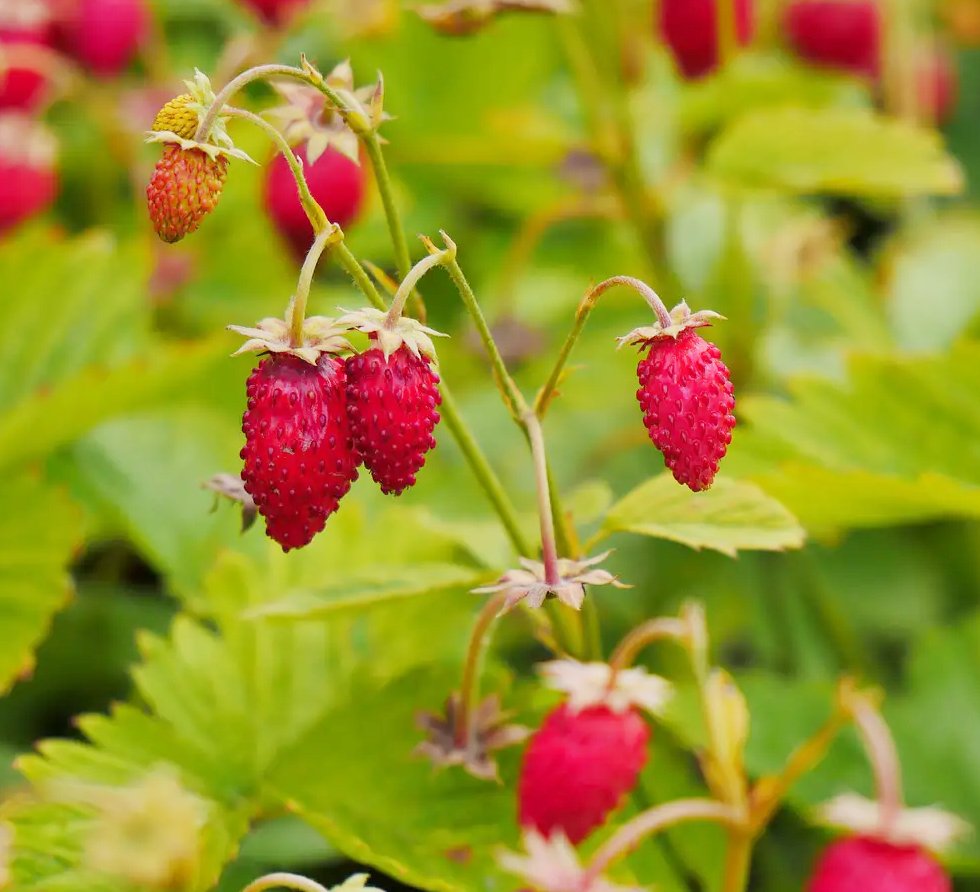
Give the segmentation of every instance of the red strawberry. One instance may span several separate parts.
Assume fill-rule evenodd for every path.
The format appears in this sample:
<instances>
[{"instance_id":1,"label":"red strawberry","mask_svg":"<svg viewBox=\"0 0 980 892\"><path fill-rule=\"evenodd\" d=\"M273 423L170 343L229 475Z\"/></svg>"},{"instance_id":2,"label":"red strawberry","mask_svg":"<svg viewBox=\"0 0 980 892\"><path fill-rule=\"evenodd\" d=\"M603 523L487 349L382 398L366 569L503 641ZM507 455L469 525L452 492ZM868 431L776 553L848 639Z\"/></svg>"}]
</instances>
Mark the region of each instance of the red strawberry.
<instances>
[{"instance_id":1,"label":"red strawberry","mask_svg":"<svg viewBox=\"0 0 980 892\"><path fill-rule=\"evenodd\" d=\"M67 9L58 30L61 43L66 51L97 75L105 77L115 77L130 64L149 26L149 13L144 0L68 0Z\"/></svg>"},{"instance_id":2,"label":"red strawberry","mask_svg":"<svg viewBox=\"0 0 980 892\"><path fill-rule=\"evenodd\" d=\"M308 5L311 0L241 0L245 5L251 8L254 13L266 24L275 27L280 27L287 23L293 14L300 8Z\"/></svg>"},{"instance_id":3,"label":"red strawberry","mask_svg":"<svg viewBox=\"0 0 980 892\"><path fill-rule=\"evenodd\" d=\"M565 703L551 712L532 738L524 755L519 781L518 798L520 824L537 830L546 836L561 830L575 845L606 821L607 817L634 786L647 759L648 726L634 709L616 713L605 705L594 705L574 713Z\"/></svg>"},{"instance_id":4,"label":"red strawberry","mask_svg":"<svg viewBox=\"0 0 980 892\"><path fill-rule=\"evenodd\" d=\"M252 373L247 382L248 407L242 420L247 442L242 450L244 486L267 521L267 534L286 550L306 546L321 529L357 477L357 458L349 428L345 404L345 373L343 360L324 353L314 365L292 354L269 355Z\"/></svg>"},{"instance_id":5,"label":"red strawberry","mask_svg":"<svg viewBox=\"0 0 980 892\"><path fill-rule=\"evenodd\" d=\"M686 78L699 78L715 69L718 63L718 42L717 3L722 2L732 2L732 0L660 0L658 29L662 38L671 50L679 69ZM750 42L754 29L753 0L735 0L736 33L739 43L744 45Z\"/></svg>"},{"instance_id":6,"label":"red strawberry","mask_svg":"<svg viewBox=\"0 0 980 892\"><path fill-rule=\"evenodd\" d=\"M676 338L664 334L649 341L649 353L639 361L637 372L640 385L637 395L651 440L664 455L666 464L677 480L696 492L709 488L727 451L735 421L732 411L734 407L733 387L728 369L722 361L717 347L701 338L693 328L686 328Z\"/></svg>"},{"instance_id":7,"label":"red strawberry","mask_svg":"<svg viewBox=\"0 0 980 892\"><path fill-rule=\"evenodd\" d=\"M20 47L23 54L33 47L44 48L50 46L50 12L45 3L23 0L11 7L0 2L0 109L11 108L26 111L35 111L44 99L46 79L39 67L11 63L10 67L5 67L3 60L5 47Z\"/></svg>"},{"instance_id":8,"label":"red strawberry","mask_svg":"<svg viewBox=\"0 0 980 892\"><path fill-rule=\"evenodd\" d=\"M821 856L807 886L808 892L951 892L951 882L941 866L920 847L912 845L898 845L869 837L856 836L841 839L831 844Z\"/></svg>"},{"instance_id":9,"label":"red strawberry","mask_svg":"<svg viewBox=\"0 0 980 892\"><path fill-rule=\"evenodd\" d=\"M873 0L795 0L786 9L784 17L784 29L789 42L801 57L816 64L842 69L865 77L876 78L880 68L881 22L878 4Z\"/></svg>"},{"instance_id":10,"label":"red strawberry","mask_svg":"<svg viewBox=\"0 0 980 892\"><path fill-rule=\"evenodd\" d=\"M347 359L347 411L356 447L364 464L384 493L398 495L416 482L416 473L424 466L426 453L436 445L432 433L441 416L435 409L442 402L438 387L439 379L426 355L417 356L404 344L386 358L382 350L376 347Z\"/></svg>"},{"instance_id":11,"label":"red strawberry","mask_svg":"<svg viewBox=\"0 0 980 892\"><path fill-rule=\"evenodd\" d=\"M23 115L15 113L0 114L0 233L39 213L51 204L57 192L58 181L54 165L54 141L42 126Z\"/></svg>"},{"instance_id":12,"label":"red strawberry","mask_svg":"<svg viewBox=\"0 0 980 892\"><path fill-rule=\"evenodd\" d=\"M345 228L356 219L360 211L365 191L364 170L358 164L331 148L327 148L314 164L308 164L305 145L296 150L305 167L306 176L312 195L322 206L329 220ZM280 153L267 168L264 195L266 209L276 227L289 243L297 257L304 257L314 240L313 230L300 202L296 184L285 158Z\"/></svg>"},{"instance_id":13,"label":"red strawberry","mask_svg":"<svg viewBox=\"0 0 980 892\"><path fill-rule=\"evenodd\" d=\"M178 144L165 144L163 154L155 169L147 188L147 199L150 218L159 237L166 242L173 243L196 230L205 216L216 208L227 174L228 159L223 154L213 158L200 148L184 149Z\"/></svg>"}]
</instances>

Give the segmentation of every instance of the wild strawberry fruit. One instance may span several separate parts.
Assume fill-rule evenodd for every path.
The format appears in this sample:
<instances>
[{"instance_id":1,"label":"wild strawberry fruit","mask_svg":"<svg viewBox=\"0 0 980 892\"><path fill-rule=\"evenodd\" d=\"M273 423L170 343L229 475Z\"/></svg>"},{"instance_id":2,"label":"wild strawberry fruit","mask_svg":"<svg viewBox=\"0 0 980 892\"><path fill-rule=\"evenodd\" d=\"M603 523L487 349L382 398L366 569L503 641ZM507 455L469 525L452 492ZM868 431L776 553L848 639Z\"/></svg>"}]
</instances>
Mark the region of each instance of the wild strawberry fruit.
<instances>
[{"instance_id":1,"label":"wild strawberry fruit","mask_svg":"<svg viewBox=\"0 0 980 892\"><path fill-rule=\"evenodd\" d=\"M719 60L717 8L719 2L732 2L732 0L660 0L658 27L660 35L670 49L678 67L685 77L691 79L703 76L716 68ZM735 23L738 42L743 45L750 42L754 29L754 17L753 0L735 0Z\"/></svg>"},{"instance_id":2,"label":"wild strawberry fruit","mask_svg":"<svg viewBox=\"0 0 980 892\"><path fill-rule=\"evenodd\" d=\"M58 36L64 49L95 74L104 77L114 77L123 71L133 59L148 29L149 15L145 0L66 0L63 20L59 23Z\"/></svg>"},{"instance_id":3,"label":"wild strawberry fruit","mask_svg":"<svg viewBox=\"0 0 980 892\"><path fill-rule=\"evenodd\" d=\"M183 139L190 140L195 136L200 120L200 107L195 97L187 92L170 100L157 112L152 125L152 131L168 131Z\"/></svg>"},{"instance_id":4,"label":"wild strawberry fruit","mask_svg":"<svg viewBox=\"0 0 980 892\"><path fill-rule=\"evenodd\" d=\"M314 365L292 354L272 354L253 371L247 382L248 407L242 421L247 445L242 449L244 486L266 521L268 535L286 551L305 546L321 530L357 477L357 458L349 426L345 403L346 379L343 360L323 353Z\"/></svg>"},{"instance_id":5,"label":"wild strawberry fruit","mask_svg":"<svg viewBox=\"0 0 980 892\"><path fill-rule=\"evenodd\" d=\"M820 857L807 886L808 892L951 892L951 881L939 863L921 847L911 844L899 845L869 836L854 836L840 839L830 845Z\"/></svg>"},{"instance_id":6,"label":"wild strawberry fruit","mask_svg":"<svg viewBox=\"0 0 980 892\"><path fill-rule=\"evenodd\" d=\"M50 46L50 11L44 0L0 0L0 109L16 109L24 111L35 111L44 100L46 79L39 66L40 60L35 64L23 64L31 52L31 48L46 48ZM14 51L21 57L20 61L5 60Z\"/></svg>"},{"instance_id":7,"label":"wild strawberry fruit","mask_svg":"<svg viewBox=\"0 0 980 892\"><path fill-rule=\"evenodd\" d=\"M394 316L370 307L342 316L338 323L368 334L372 343L371 349L347 359L347 411L356 446L362 461L384 493L398 495L415 484L417 472L424 466L426 453L435 447L434 429L440 418L437 408L440 404L439 378L434 368L435 350L430 336L441 334L412 319L400 316L401 306Z\"/></svg>"},{"instance_id":8,"label":"wild strawberry fruit","mask_svg":"<svg viewBox=\"0 0 980 892\"><path fill-rule=\"evenodd\" d=\"M280 27L287 23L292 16L301 8L309 5L310 0L242 0L243 4L248 7L266 24L273 27Z\"/></svg>"},{"instance_id":9,"label":"wild strawberry fruit","mask_svg":"<svg viewBox=\"0 0 980 892\"><path fill-rule=\"evenodd\" d=\"M651 326L637 328L619 340L621 345L632 344L648 351L636 367L640 386L636 393L650 438L663 455L676 480L696 492L709 488L731 441L731 432L735 424L733 387L728 369L722 361L717 347L698 336L696 329L710 324L719 315L710 311L691 312L685 303L681 303L667 316L663 308L664 319Z\"/></svg>"},{"instance_id":10,"label":"wild strawberry fruit","mask_svg":"<svg viewBox=\"0 0 980 892\"><path fill-rule=\"evenodd\" d=\"M530 740L522 762L518 790L518 814L521 827L536 830L546 838L559 831L576 845L602 824L635 784L646 762L650 732L637 707L659 711L672 693L669 683L638 668L621 670L609 686L612 670L607 664L563 660L545 664L541 669L548 684L569 694L568 700L552 710Z\"/></svg>"},{"instance_id":11,"label":"wild strawberry fruit","mask_svg":"<svg viewBox=\"0 0 980 892\"><path fill-rule=\"evenodd\" d=\"M617 714L604 706L596 706L574 713L563 703L550 713L530 741L523 760L518 790L519 820L522 827L533 827L546 837L559 830L575 845L606 821L607 817L634 786L647 759L648 726L638 713L632 710Z\"/></svg>"},{"instance_id":12,"label":"wild strawberry fruit","mask_svg":"<svg viewBox=\"0 0 980 892\"><path fill-rule=\"evenodd\" d=\"M424 466L426 453L437 445L432 433L441 416L435 408L442 402L438 387L439 379L428 356L415 354L404 344L387 357L380 348L374 347L362 354L355 354L346 360L347 386L347 411L356 446L364 465L384 493L398 495L415 484L417 472Z\"/></svg>"},{"instance_id":13,"label":"wild strawberry fruit","mask_svg":"<svg viewBox=\"0 0 980 892\"><path fill-rule=\"evenodd\" d=\"M304 164L307 181L312 195L322 207L331 222L345 228L357 218L362 206L365 190L365 177L363 168L349 158L332 148L327 148L312 164L308 161L306 144L296 148L297 155ZM299 258L305 256L314 240L314 232L300 201L296 183L284 156L279 153L267 168L264 190L264 203L271 220Z\"/></svg>"},{"instance_id":14,"label":"wild strawberry fruit","mask_svg":"<svg viewBox=\"0 0 980 892\"><path fill-rule=\"evenodd\" d=\"M877 0L794 0L786 8L784 15L784 30L789 43L801 57L815 64L849 71L857 75L875 79L879 73L882 24Z\"/></svg>"},{"instance_id":15,"label":"wild strawberry fruit","mask_svg":"<svg viewBox=\"0 0 980 892\"><path fill-rule=\"evenodd\" d=\"M41 212L51 204L57 192L58 180L55 168L55 143L53 138L41 124L20 113L8 112L0 115L0 233Z\"/></svg>"},{"instance_id":16,"label":"wild strawberry fruit","mask_svg":"<svg viewBox=\"0 0 980 892\"><path fill-rule=\"evenodd\" d=\"M169 243L176 242L197 229L204 218L216 207L227 176L228 158L223 155L212 156L202 149L196 148L186 149L174 143L164 146L163 155L157 164L147 188L147 198L149 214L155 230L162 240Z\"/></svg>"}]
</instances>

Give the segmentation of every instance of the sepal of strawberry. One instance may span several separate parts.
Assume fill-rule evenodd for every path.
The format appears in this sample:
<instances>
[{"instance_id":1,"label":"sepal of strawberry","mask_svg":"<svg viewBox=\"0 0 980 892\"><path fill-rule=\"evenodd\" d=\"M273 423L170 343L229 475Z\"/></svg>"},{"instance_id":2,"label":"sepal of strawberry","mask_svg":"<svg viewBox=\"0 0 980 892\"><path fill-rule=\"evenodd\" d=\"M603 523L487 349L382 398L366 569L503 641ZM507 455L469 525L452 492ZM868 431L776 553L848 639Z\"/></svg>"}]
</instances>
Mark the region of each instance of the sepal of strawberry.
<instances>
[{"instance_id":1,"label":"sepal of strawberry","mask_svg":"<svg viewBox=\"0 0 980 892\"><path fill-rule=\"evenodd\" d=\"M574 847L563 833L557 832L546 837L534 829L525 829L523 836L524 853L505 851L498 852L497 861L503 869L520 877L523 882L538 892L639 892L643 891L637 887L615 884L601 876L596 876L582 864Z\"/></svg>"},{"instance_id":2,"label":"sepal of strawberry","mask_svg":"<svg viewBox=\"0 0 980 892\"><path fill-rule=\"evenodd\" d=\"M306 144L306 160L313 165L328 148L332 148L355 163L360 164L358 136L322 92L311 85L290 80L273 83L273 87L285 101L283 105L269 109L268 114L277 120L285 138L292 145ZM391 118L383 110L384 87L380 72L376 83L356 88L350 61L344 60L324 77L324 82L343 97L352 97L361 107L368 110L368 116L374 130Z\"/></svg>"},{"instance_id":3,"label":"sepal of strawberry","mask_svg":"<svg viewBox=\"0 0 980 892\"><path fill-rule=\"evenodd\" d=\"M438 768L460 765L471 775L481 780L499 781L497 764L492 755L494 751L522 743L531 734L530 729L509 722L510 714L502 710L499 695L493 694L484 699L469 718L467 733L459 734L460 695L455 692L447 698L443 713L421 712L416 716L416 724L425 734L425 738L415 749L415 754L427 758Z\"/></svg>"},{"instance_id":4,"label":"sepal of strawberry","mask_svg":"<svg viewBox=\"0 0 980 892\"><path fill-rule=\"evenodd\" d=\"M147 133L146 142L178 145L185 150L200 150L214 161L222 156L235 158L255 164L254 160L245 152L236 148L227 130L228 116L218 115L205 138L198 140L196 136L200 125L205 119L210 108L216 98L209 79L203 72L196 70L194 78L184 82L188 92L171 100L160 109L154 121L152 130Z\"/></svg>"},{"instance_id":5,"label":"sepal of strawberry","mask_svg":"<svg viewBox=\"0 0 980 892\"><path fill-rule=\"evenodd\" d=\"M347 311L337 321L338 325L367 334L376 340L385 357L389 357L404 345L417 358L427 357L436 365L437 357L432 337L448 337L444 334L426 326L414 319L402 316L392 322L388 312L370 307L351 312Z\"/></svg>"},{"instance_id":6,"label":"sepal of strawberry","mask_svg":"<svg viewBox=\"0 0 980 892\"><path fill-rule=\"evenodd\" d=\"M301 59L301 66L314 84L323 85L324 93L329 96L338 114L349 129L354 133L361 136L377 132L381 125L391 118L384 111L384 81L379 71L377 83L360 88L354 86L352 71L348 63L341 63L326 77L303 55ZM383 142L383 138L377 137Z\"/></svg>"},{"instance_id":7,"label":"sepal of strawberry","mask_svg":"<svg viewBox=\"0 0 980 892\"><path fill-rule=\"evenodd\" d=\"M663 677L650 673L641 666L615 671L609 664L602 662L585 663L570 659L546 662L537 667L546 685L568 695L567 707L573 714L597 706L602 706L615 713L623 713L636 707L656 716L662 715L673 694L673 686Z\"/></svg>"},{"instance_id":8,"label":"sepal of strawberry","mask_svg":"<svg viewBox=\"0 0 980 892\"><path fill-rule=\"evenodd\" d=\"M716 320L723 320L725 317L711 310L692 312L686 302L682 301L671 310L669 324L659 320L652 325L638 327L617 339L619 346L644 345L661 338L671 338L675 340L686 330L709 326Z\"/></svg>"},{"instance_id":9,"label":"sepal of strawberry","mask_svg":"<svg viewBox=\"0 0 980 892\"><path fill-rule=\"evenodd\" d=\"M505 613L522 601L532 608L540 607L547 598L554 597L576 610L580 609L584 601L586 585L612 585L617 588L631 588L609 572L597 566L612 552L608 551L592 558L582 560L558 559L559 582L548 584L544 563L526 558L518 559L522 567L508 570L495 583L472 590L476 594L492 594L505 591L507 595L500 612Z\"/></svg>"},{"instance_id":10,"label":"sepal of strawberry","mask_svg":"<svg viewBox=\"0 0 980 892\"><path fill-rule=\"evenodd\" d=\"M881 804L854 793L844 793L828 801L816 810L816 817L821 823L865 837L872 837L896 846L917 846L939 853L949 850L957 841L970 834L972 827L960 817L935 806L911 808L903 807L887 821L883 821Z\"/></svg>"},{"instance_id":11,"label":"sepal of strawberry","mask_svg":"<svg viewBox=\"0 0 980 892\"><path fill-rule=\"evenodd\" d=\"M316 364L321 355L327 353L335 355L351 349L351 345L344 335L345 329L336 321L327 317L313 316L304 319L302 342L297 344L292 340L290 323L293 311L294 298L289 304L284 318L264 318L254 328L229 324L228 329L246 338L245 343L232 355L238 355L249 352L283 354L292 354L312 365Z\"/></svg>"}]
</instances>

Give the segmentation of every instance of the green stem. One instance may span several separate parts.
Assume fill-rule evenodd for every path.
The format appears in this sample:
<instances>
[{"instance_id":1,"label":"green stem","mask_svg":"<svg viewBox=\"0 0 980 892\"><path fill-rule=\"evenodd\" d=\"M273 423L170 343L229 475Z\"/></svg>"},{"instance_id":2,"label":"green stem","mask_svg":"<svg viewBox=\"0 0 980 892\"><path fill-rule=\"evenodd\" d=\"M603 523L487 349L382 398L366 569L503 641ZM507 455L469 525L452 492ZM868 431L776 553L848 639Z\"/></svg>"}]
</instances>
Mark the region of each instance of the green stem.
<instances>
[{"instance_id":1,"label":"green stem","mask_svg":"<svg viewBox=\"0 0 980 892\"><path fill-rule=\"evenodd\" d=\"M743 829L733 827L729 830L722 886L723 892L744 892L748 887L754 838L751 833Z\"/></svg>"},{"instance_id":2,"label":"green stem","mask_svg":"<svg viewBox=\"0 0 980 892\"><path fill-rule=\"evenodd\" d=\"M216 95L215 99L200 123L194 137L196 142L206 142L218 118L222 113L226 105L237 92L252 82L273 77L287 77L305 82L315 86L306 72L296 67L277 64L255 66L243 72L227 83Z\"/></svg>"},{"instance_id":3,"label":"green stem","mask_svg":"<svg viewBox=\"0 0 980 892\"><path fill-rule=\"evenodd\" d=\"M362 136L362 141L372 164L378 189L382 202L395 256L396 267L401 279L406 276L412 264L405 232L401 223L399 210L394 198L390 177L377 133L372 130Z\"/></svg>"},{"instance_id":4,"label":"green stem","mask_svg":"<svg viewBox=\"0 0 980 892\"><path fill-rule=\"evenodd\" d=\"M457 260L454 258L446 263L446 268L455 285L466 308L472 318L480 338L489 357L497 380L513 417L520 423L528 408L524 398L510 374L496 344L491 331L477 299Z\"/></svg>"},{"instance_id":5,"label":"green stem","mask_svg":"<svg viewBox=\"0 0 980 892\"><path fill-rule=\"evenodd\" d=\"M535 550L522 531L516 512L500 481L467 425L460 415L458 406L444 382L441 386L442 400L441 415L457 442L472 472L493 506L511 542L518 553L529 557L535 555Z\"/></svg>"},{"instance_id":6,"label":"green stem","mask_svg":"<svg viewBox=\"0 0 980 892\"><path fill-rule=\"evenodd\" d=\"M462 748L468 742L472 729L472 717L478 701L479 673L480 657L489 638L489 632L498 616L507 596L505 592L500 592L487 599L480 610L471 634L466 656L461 684L459 705L455 718L455 743Z\"/></svg>"},{"instance_id":7,"label":"green stem","mask_svg":"<svg viewBox=\"0 0 980 892\"><path fill-rule=\"evenodd\" d=\"M233 117L248 121L262 130L274 143L281 152L295 179L299 193L301 203L316 234L320 234L327 228L332 226L325 213L310 191L301 162L280 131L263 118L245 110L226 106L225 113ZM358 288L375 308L385 310L387 306L370 277L342 239L336 243L334 252L339 263L351 277ZM278 69L283 66L264 66Z\"/></svg>"},{"instance_id":8,"label":"green stem","mask_svg":"<svg viewBox=\"0 0 980 892\"><path fill-rule=\"evenodd\" d=\"M303 330L309 296L316 267L324 251L333 243L338 243L343 236L338 228L330 227L322 230L316 237L303 263L294 297L291 305L290 330L291 343L293 347L301 347L304 342Z\"/></svg>"},{"instance_id":9,"label":"green stem","mask_svg":"<svg viewBox=\"0 0 980 892\"><path fill-rule=\"evenodd\" d=\"M735 7L736 0L714 0L716 7L716 18L718 58L719 68L725 68L734 59L738 49L738 40Z\"/></svg>"},{"instance_id":10,"label":"green stem","mask_svg":"<svg viewBox=\"0 0 980 892\"><path fill-rule=\"evenodd\" d=\"M532 412L527 412L523 418L530 442L534 466L541 541L542 558L544 566L546 584L550 586L558 586L561 582L559 571L554 521L548 476L546 453L540 422Z\"/></svg>"},{"instance_id":11,"label":"green stem","mask_svg":"<svg viewBox=\"0 0 980 892\"><path fill-rule=\"evenodd\" d=\"M384 323L386 328L394 328L400 319L406 303L417 283L425 274L435 267L447 263L447 258L454 255L455 245L450 249L431 254L421 260L405 274L393 298Z\"/></svg>"}]
</instances>

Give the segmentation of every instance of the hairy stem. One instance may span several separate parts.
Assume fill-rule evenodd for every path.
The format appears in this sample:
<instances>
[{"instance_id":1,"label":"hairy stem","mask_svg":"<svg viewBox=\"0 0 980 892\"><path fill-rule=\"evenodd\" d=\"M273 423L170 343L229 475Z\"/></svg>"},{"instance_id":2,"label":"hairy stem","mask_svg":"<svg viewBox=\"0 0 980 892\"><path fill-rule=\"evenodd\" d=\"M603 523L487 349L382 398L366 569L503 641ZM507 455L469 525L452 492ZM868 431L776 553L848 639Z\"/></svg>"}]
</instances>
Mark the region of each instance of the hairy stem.
<instances>
[{"instance_id":1,"label":"hairy stem","mask_svg":"<svg viewBox=\"0 0 980 892\"><path fill-rule=\"evenodd\" d=\"M316 237L303 263L294 297L291 304L290 331L291 345L298 348L303 345L303 329L311 286L317 265L324 251L332 244L339 243L344 236L337 226L323 229Z\"/></svg>"},{"instance_id":2,"label":"hairy stem","mask_svg":"<svg viewBox=\"0 0 980 892\"><path fill-rule=\"evenodd\" d=\"M588 866L586 876L591 883L600 878L614 864L629 854L646 838L676 824L691 821L707 821L727 824L734 821L735 815L730 807L718 801L707 799L687 799L673 801L656 806L636 816L625 824L597 850Z\"/></svg>"},{"instance_id":3,"label":"hairy stem","mask_svg":"<svg viewBox=\"0 0 980 892\"><path fill-rule=\"evenodd\" d=\"M490 636L489 632L499 615L506 598L506 592L500 592L489 597L483 605L478 615L471 634L465 659L460 691L459 707L456 713L454 733L456 746L464 746L469 739L472 729L472 716L478 704L479 672L480 659Z\"/></svg>"},{"instance_id":4,"label":"hairy stem","mask_svg":"<svg viewBox=\"0 0 980 892\"><path fill-rule=\"evenodd\" d=\"M868 756L874 774L876 791L880 811L881 829L886 830L892 826L902 810L903 802L901 767L893 736L879 710L867 697L855 697L853 704L853 717Z\"/></svg>"},{"instance_id":5,"label":"hairy stem","mask_svg":"<svg viewBox=\"0 0 980 892\"><path fill-rule=\"evenodd\" d=\"M523 419L529 438L534 464L538 509L540 524L542 557L547 585L556 586L560 584L560 579L554 522L548 477L544 439L540 423L532 412L526 412Z\"/></svg>"},{"instance_id":6,"label":"hairy stem","mask_svg":"<svg viewBox=\"0 0 980 892\"><path fill-rule=\"evenodd\" d=\"M387 328L394 328L403 313L407 300L414 290L416 285L426 273L435 267L447 263L447 257L454 256L455 246L448 250L431 254L421 260L405 274L393 298L384 323Z\"/></svg>"},{"instance_id":7,"label":"hairy stem","mask_svg":"<svg viewBox=\"0 0 980 892\"><path fill-rule=\"evenodd\" d=\"M658 321L662 327L668 327L674 323L667 308L657 293L648 285L639 279L628 276L614 276L593 287L592 292L595 299L607 290L616 286L623 286L630 287L641 295L657 317Z\"/></svg>"}]
</instances>

